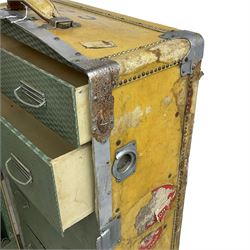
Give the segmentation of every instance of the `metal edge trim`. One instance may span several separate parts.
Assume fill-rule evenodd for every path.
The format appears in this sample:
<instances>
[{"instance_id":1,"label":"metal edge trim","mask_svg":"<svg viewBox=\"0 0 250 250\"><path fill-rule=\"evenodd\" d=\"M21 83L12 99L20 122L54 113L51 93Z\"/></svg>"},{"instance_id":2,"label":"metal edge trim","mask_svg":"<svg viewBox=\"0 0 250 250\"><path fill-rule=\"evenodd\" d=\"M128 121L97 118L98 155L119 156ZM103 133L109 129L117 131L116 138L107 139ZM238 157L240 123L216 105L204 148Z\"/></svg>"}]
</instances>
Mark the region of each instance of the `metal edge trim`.
<instances>
[{"instance_id":1,"label":"metal edge trim","mask_svg":"<svg viewBox=\"0 0 250 250\"><path fill-rule=\"evenodd\" d=\"M188 53L183 59L181 65L181 76L192 75L194 69L202 59L203 58L204 50L204 40L202 36L200 34L185 30L172 30L170 31L165 33L160 36L162 38L167 40L178 39L185 39L189 41L191 47Z\"/></svg>"}]
</instances>

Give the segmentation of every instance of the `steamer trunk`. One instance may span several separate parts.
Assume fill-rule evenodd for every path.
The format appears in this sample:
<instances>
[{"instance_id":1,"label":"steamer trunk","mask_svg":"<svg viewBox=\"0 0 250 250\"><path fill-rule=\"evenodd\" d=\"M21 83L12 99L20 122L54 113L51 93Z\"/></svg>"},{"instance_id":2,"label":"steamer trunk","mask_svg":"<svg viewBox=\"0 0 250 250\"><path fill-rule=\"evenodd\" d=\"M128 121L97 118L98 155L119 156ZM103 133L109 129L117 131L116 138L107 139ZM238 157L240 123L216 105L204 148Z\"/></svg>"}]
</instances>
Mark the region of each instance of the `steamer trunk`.
<instances>
[{"instance_id":1,"label":"steamer trunk","mask_svg":"<svg viewBox=\"0 0 250 250\"><path fill-rule=\"evenodd\" d=\"M64 249L155 249L178 250L187 177L187 170L195 111L198 83L201 76L201 65L204 43L203 38L197 33L172 28L144 21L72 2L55 0L53 5L50 1L24 1L27 17L24 10L9 9L3 5L0 11L1 21L1 133L1 166L4 179L9 183L8 190L11 198L9 202L14 209L21 236L19 240L26 248Z\"/></svg>"}]
</instances>

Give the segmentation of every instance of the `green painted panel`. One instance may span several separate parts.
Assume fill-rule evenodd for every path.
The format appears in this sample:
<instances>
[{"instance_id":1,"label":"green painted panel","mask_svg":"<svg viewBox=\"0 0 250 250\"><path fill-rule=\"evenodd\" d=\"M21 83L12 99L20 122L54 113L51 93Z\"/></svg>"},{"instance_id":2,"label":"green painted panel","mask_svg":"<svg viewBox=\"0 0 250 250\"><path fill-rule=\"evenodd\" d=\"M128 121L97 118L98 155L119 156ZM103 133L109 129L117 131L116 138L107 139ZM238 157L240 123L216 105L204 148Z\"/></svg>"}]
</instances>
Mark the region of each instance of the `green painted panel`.
<instances>
[{"instance_id":1,"label":"green painted panel","mask_svg":"<svg viewBox=\"0 0 250 250\"><path fill-rule=\"evenodd\" d=\"M26 167L30 170L33 182L25 186L17 184L20 189L39 210L50 223L60 232L62 232L62 228L61 223L55 186L53 173L50 164L49 158L45 155L42 152L17 130L5 119L1 118L2 145L5 147L1 147L1 166L5 166L5 164L13 153L22 163ZM23 172L22 168L20 169L13 160L8 163L11 170L12 175L16 177L19 180L23 182L27 179Z\"/></svg>"},{"instance_id":2,"label":"green painted panel","mask_svg":"<svg viewBox=\"0 0 250 250\"><path fill-rule=\"evenodd\" d=\"M14 236L11 224L8 213L4 199L2 192L1 193L1 237L3 232L6 236L5 237L10 240L13 238L14 238Z\"/></svg>"},{"instance_id":3,"label":"green painted panel","mask_svg":"<svg viewBox=\"0 0 250 250\"><path fill-rule=\"evenodd\" d=\"M22 223L22 232L25 243L26 250L27 249L45 249L45 248L36 236L32 231L28 225L24 223Z\"/></svg>"},{"instance_id":4,"label":"green painted panel","mask_svg":"<svg viewBox=\"0 0 250 250\"><path fill-rule=\"evenodd\" d=\"M41 120L44 124L59 134L68 141L74 145L79 146L79 136L77 118L77 114L75 108L76 104L75 97L75 88L68 83L44 71L24 60L1 48L1 84L2 92L23 108L34 115L37 119ZM39 108L29 107L26 105L21 103L16 97L14 93L15 89L22 85L21 81L27 84L27 85L44 94L46 100L46 104ZM32 104L38 104L36 102L21 90L19 92L22 100Z\"/></svg>"},{"instance_id":5,"label":"green painted panel","mask_svg":"<svg viewBox=\"0 0 250 250\"><path fill-rule=\"evenodd\" d=\"M11 250L15 249L19 249L19 248L15 240L13 239L9 242L7 242L9 243L3 246L1 246L1 249L13 249Z\"/></svg>"},{"instance_id":6,"label":"green painted panel","mask_svg":"<svg viewBox=\"0 0 250 250\"><path fill-rule=\"evenodd\" d=\"M95 245L98 234L98 229L97 224L96 217L94 213L90 215L76 224L65 231L63 237L52 227L35 206L30 203L27 207L27 199L25 200L24 198L20 199L20 192L15 184L14 186L13 184L14 196L17 203L17 209L19 214L22 219L21 224L21 228L23 225L27 225L40 242L46 249L96 249ZM30 241L29 236L25 235L25 231L23 233L27 243Z\"/></svg>"},{"instance_id":7,"label":"green painted panel","mask_svg":"<svg viewBox=\"0 0 250 250\"><path fill-rule=\"evenodd\" d=\"M1 205L1 242L0 249L19 249L19 248L16 241L16 237L15 237L13 228L11 224L11 220L9 216L9 215L5 201L4 194L3 196L3 192L1 189L1 201L0 199Z\"/></svg>"}]
</instances>

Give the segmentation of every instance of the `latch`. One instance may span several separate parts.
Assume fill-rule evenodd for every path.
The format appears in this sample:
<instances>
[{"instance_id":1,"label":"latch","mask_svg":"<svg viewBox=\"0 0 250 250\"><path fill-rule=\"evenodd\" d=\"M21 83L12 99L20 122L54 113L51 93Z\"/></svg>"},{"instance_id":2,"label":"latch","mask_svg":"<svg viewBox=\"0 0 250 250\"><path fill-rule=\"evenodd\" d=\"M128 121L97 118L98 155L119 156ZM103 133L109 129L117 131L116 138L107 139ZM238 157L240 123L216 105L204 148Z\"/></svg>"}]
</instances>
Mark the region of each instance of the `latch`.
<instances>
[{"instance_id":1,"label":"latch","mask_svg":"<svg viewBox=\"0 0 250 250\"><path fill-rule=\"evenodd\" d=\"M110 250L116 245L120 242L121 235L120 230L120 218L119 216L115 218L105 226L101 232L99 237L97 239L96 244L96 248L99 250Z\"/></svg>"},{"instance_id":2,"label":"latch","mask_svg":"<svg viewBox=\"0 0 250 250\"><path fill-rule=\"evenodd\" d=\"M36 13L43 19L49 23L53 28L58 28L65 29L73 27L73 22L70 18L60 16L60 15L55 6L52 2L51 0L38 0L40 1L34 0L7 0L8 5L8 9L17 11L18 10L23 10L25 6L27 8L28 7L31 9Z\"/></svg>"},{"instance_id":3,"label":"latch","mask_svg":"<svg viewBox=\"0 0 250 250\"><path fill-rule=\"evenodd\" d=\"M66 17L56 17L51 19L50 19L49 23L54 27L57 28L66 29L72 27L73 27L73 21L70 19Z\"/></svg>"}]
</instances>

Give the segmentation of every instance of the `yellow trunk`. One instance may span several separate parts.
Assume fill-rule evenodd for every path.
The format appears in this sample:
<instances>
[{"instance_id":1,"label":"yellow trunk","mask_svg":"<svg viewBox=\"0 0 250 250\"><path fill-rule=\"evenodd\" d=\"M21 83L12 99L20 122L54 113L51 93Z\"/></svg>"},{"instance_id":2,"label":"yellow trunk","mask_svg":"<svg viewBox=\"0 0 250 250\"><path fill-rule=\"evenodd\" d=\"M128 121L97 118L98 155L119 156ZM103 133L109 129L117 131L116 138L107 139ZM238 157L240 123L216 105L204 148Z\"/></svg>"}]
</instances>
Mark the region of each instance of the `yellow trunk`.
<instances>
[{"instance_id":1,"label":"yellow trunk","mask_svg":"<svg viewBox=\"0 0 250 250\"><path fill-rule=\"evenodd\" d=\"M65 81L64 88L69 83L73 96L73 101L67 103L74 110L78 128L73 128L71 134L66 134L60 126L56 127L52 121L54 117L47 119L41 116L35 117L65 140L73 144L71 150L85 146L91 153L91 140L93 162L85 162L85 171L94 169L95 188L91 180L87 190L95 189L95 205L93 195L87 199L91 207L85 214L76 204L71 206L78 209L74 221L70 221L69 227L80 220L95 209L97 220L98 236L96 242L98 248L103 249L111 248L119 250L132 249L159 249L178 250L187 175L187 170L193 125L198 84L201 74L200 66L203 54L203 39L199 34L187 31L183 31L71 2L55 0L55 14L46 12L43 20L30 10L27 16L32 17L32 29L23 23L3 21L3 48L30 63L30 69L37 67L42 69L42 74L52 75ZM50 21L55 17L65 17L73 22L70 28L63 29L52 27ZM69 158L58 165L58 173L62 168L61 164L71 173L69 166L74 159ZM74 194L77 184L71 185L69 199ZM64 187L63 178L56 177L57 185ZM65 213L73 215L69 212L67 202L64 201ZM10 99L14 99L7 90L4 94ZM63 190L58 197L59 202L64 195ZM83 194L84 188L75 192ZM9 31L13 28L17 29L13 34ZM64 116L68 115L56 107ZM48 2L46 6L54 7ZM46 207L43 214L47 215ZM83 180L79 177L79 184ZM75 136L72 140L72 132ZM68 179L64 172L64 178ZM53 84L58 84L59 80Z\"/></svg>"}]
</instances>

